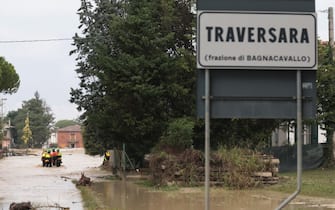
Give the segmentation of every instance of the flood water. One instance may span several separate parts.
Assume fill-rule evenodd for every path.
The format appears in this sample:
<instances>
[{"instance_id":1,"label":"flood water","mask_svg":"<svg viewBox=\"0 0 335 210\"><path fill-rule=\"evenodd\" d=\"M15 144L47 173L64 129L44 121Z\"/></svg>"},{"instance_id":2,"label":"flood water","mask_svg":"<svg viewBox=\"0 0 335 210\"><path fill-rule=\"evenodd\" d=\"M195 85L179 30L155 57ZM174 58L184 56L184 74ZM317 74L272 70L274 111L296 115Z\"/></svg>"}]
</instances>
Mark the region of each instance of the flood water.
<instances>
[{"instance_id":1,"label":"flood water","mask_svg":"<svg viewBox=\"0 0 335 210\"><path fill-rule=\"evenodd\" d=\"M63 151L63 165L60 167L52 167L50 168L42 167L40 156L41 150L34 151L34 153L26 156L11 156L0 159L0 209L5 210L9 210L9 205L13 202L20 203L29 201L40 210L45 209L61 209L59 208L50 208L54 206L68 207L72 210L83 210L83 204L80 193L76 187L72 182L72 180L79 180L82 171L89 176L94 177L94 174L99 174L103 173L99 167L102 161L102 157L96 156L92 157L84 154L84 150L72 149Z\"/></svg>"},{"instance_id":2,"label":"flood water","mask_svg":"<svg viewBox=\"0 0 335 210\"><path fill-rule=\"evenodd\" d=\"M93 180L92 188L110 210L204 210L204 193L203 188L183 188L177 191L172 191L166 192L144 187L137 184L130 180L126 181L103 181L101 177L111 175L110 171L101 170L100 166L103 158L99 156L91 156L85 155L83 150L68 150L63 152L63 165L60 167L44 168L41 164L39 151L35 155L6 157L0 160L0 210L9 210L9 205L13 202L25 202L29 201L40 210L52 210L61 208L51 208L54 206L68 207L72 210L84 210L83 201L79 191L71 180L78 180L83 172ZM210 204L211 210L260 210L275 209L281 201L289 196L273 192L266 192L261 190L239 191L229 191L218 188L211 188L211 199ZM326 199L302 197L299 195L292 203L285 208L287 210L324 210L335 209L335 199Z\"/></svg>"},{"instance_id":3,"label":"flood water","mask_svg":"<svg viewBox=\"0 0 335 210\"><path fill-rule=\"evenodd\" d=\"M170 192L149 189L138 185L133 182L116 181L95 183L92 188L100 195L105 205L111 209L126 210L204 210L204 193L203 189L195 188L186 188L179 191L168 191ZM272 192L265 192L260 190L236 191L230 191L214 188L211 193L210 210L259 210L276 209L282 200L284 200L288 195ZM288 210L324 210L335 209L335 200L319 199L315 199L304 197L293 202L284 208Z\"/></svg>"}]
</instances>

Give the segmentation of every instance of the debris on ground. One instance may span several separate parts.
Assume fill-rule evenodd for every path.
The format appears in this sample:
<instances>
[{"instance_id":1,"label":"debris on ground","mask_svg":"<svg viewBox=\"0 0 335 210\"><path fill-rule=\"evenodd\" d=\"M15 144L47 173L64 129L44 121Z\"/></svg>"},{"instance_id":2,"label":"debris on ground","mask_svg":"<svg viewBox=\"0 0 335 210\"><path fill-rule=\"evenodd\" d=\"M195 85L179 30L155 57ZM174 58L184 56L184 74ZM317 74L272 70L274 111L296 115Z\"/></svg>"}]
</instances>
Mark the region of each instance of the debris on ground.
<instances>
[{"instance_id":1,"label":"debris on ground","mask_svg":"<svg viewBox=\"0 0 335 210\"><path fill-rule=\"evenodd\" d=\"M24 202L16 203L14 202L10 204L10 209L8 210L31 210L46 209L69 210L71 209L68 207L63 207L56 203L57 204L51 205L39 205L33 204L30 202Z\"/></svg>"},{"instance_id":2,"label":"debris on ground","mask_svg":"<svg viewBox=\"0 0 335 210\"><path fill-rule=\"evenodd\" d=\"M32 208L32 206L30 202L26 202L16 203L14 202L10 204L10 209L8 210L31 210Z\"/></svg>"},{"instance_id":3,"label":"debris on ground","mask_svg":"<svg viewBox=\"0 0 335 210\"><path fill-rule=\"evenodd\" d=\"M210 169L210 183L217 186L221 186L223 185L235 189L240 189L256 187L265 184L277 184L279 179L278 175L279 159L275 158L271 155L267 155L255 152L245 149L234 148L230 150L223 148L212 153L210 159L211 168ZM195 149L187 149L178 153L174 153L163 151L158 151L155 153L150 154L149 165L151 181L158 186L167 186L172 184L176 184L180 186L199 186L203 184L205 177L205 170L204 166L205 160L203 152Z\"/></svg>"},{"instance_id":4,"label":"debris on ground","mask_svg":"<svg viewBox=\"0 0 335 210\"><path fill-rule=\"evenodd\" d=\"M61 178L65 181L71 180L71 178L66 176L61 176Z\"/></svg>"},{"instance_id":5,"label":"debris on ground","mask_svg":"<svg viewBox=\"0 0 335 210\"><path fill-rule=\"evenodd\" d=\"M89 187L92 183L91 179L90 178L85 176L84 173L81 173L81 177L76 185L79 186L85 186L89 185Z\"/></svg>"}]
</instances>

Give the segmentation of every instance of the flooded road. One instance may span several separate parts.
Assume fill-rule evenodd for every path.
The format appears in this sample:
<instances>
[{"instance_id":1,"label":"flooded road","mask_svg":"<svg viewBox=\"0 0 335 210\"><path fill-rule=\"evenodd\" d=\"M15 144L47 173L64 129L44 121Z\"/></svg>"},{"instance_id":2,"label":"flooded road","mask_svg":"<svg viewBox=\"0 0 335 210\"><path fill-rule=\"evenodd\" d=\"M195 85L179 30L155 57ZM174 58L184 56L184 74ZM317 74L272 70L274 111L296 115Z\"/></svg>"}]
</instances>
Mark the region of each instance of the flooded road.
<instances>
[{"instance_id":1,"label":"flooded road","mask_svg":"<svg viewBox=\"0 0 335 210\"><path fill-rule=\"evenodd\" d=\"M72 149L67 150L62 150L63 156L63 165L59 167L43 168L40 159L40 150L35 150L35 155L21 156L14 156L6 157L0 160L0 209L5 210L9 209L10 202L18 202L16 203L31 201L33 206L50 206L44 209L53 209L49 207L54 206L68 207L72 210L83 210L83 205L80 193L72 182L71 179L78 180L83 172L89 177L100 176L106 172L100 170L99 167L102 162L102 157L97 156L93 157L84 154L84 150L80 149Z\"/></svg>"},{"instance_id":2,"label":"flooded road","mask_svg":"<svg viewBox=\"0 0 335 210\"><path fill-rule=\"evenodd\" d=\"M204 192L202 188L183 188L177 191L172 191L166 192L140 186L132 181L104 181L98 177L111 175L111 172L104 171L99 168L103 158L99 156L92 157L84 154L84 150L63 150L63 165L60 167L44 168L41 166L40 155L18 156L6 157L0 160L0 210L8 210L11 202L24 202L31 201L34 206L40 207L44 206L44 208L38 208L38 210L46 209L51 210L60 208L50 208L50 206L56 206L67 207L73 210L83 210L83 203L80 193L71 180L79 180L82 171L93 180L92 188L105 204L106 209L115 210L204 210ZM229 191L218 188L211 188L211 210L266 210L275 209L281 201L289 196L279 193L261 190L233 191ZM324 210L335 209L335 199L328 199L299 196L284 209L289 210Z\"/></svg>"},{"instance_id":3,"label":"flooded road","mask_svg":"<svg viewBox=\"0 0 335 210\"><path fill-rule=\"evenodd\" d=\"M93 186L94 189L104 202L104 204L111 209L126 210L204 210L204 191L199 188L184 188L179 191L172 191L168 192L158 191L143 187L131 182L115 181L110 182L96 183ZM282 200L283 200L288 196L280 193L257 190L235 191L229 191L215 188L211 190L211 203L210 201L211 210L267 210L276 209ZM335 200L304 197L299 197L290 204L284 209L289 210L324 210L335 209Z\"/></svg>"}]
</instances>

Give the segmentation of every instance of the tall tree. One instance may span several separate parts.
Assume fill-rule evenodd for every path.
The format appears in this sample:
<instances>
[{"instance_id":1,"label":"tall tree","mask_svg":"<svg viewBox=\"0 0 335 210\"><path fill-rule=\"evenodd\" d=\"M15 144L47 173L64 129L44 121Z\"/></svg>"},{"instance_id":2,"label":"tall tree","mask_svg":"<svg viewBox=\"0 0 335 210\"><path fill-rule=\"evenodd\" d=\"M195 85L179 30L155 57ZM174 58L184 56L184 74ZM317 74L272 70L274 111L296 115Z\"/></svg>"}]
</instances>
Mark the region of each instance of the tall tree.
<instances>
[{"instance_id":1,"label":"tall tree","mask_svg":"<svg viewBox=\"0 0 335 210\"><path fill-rule=\"evenodd\" d=\"M335 164L334 157L334 144L333 144L335 124L335 70L334 61L332 60L331 51L330 45L323 43L319 42L319 67L317 73L317 90L319 123L323 126L326 131L327 149L325 155L326 163L325 161L325 166L331 166Z\"/></svg>"},{"instance_id":2,"label":"tall tree","mask_svg":"<svg viewBox=\"0 0 335 210\"><path fill-rule=\"evenodd\" d=\"M73 125L77 125L81 123L74 120L60 120L56 122L54 126L57 128L62 128Z\"/></svg>"},{"instance_id":3,"label":"tall tree","mask_svg":"<svg viewBox=\"0 0 335 210\"><path fill-rule=\"evenodd\" d=\"M15 93L18 89L20 84L19 75L17 74L13 65L6 61L4 57L0 57L0 93L9 94ZM2 128L3 122L0 122L0 139L2 140L3 135L2 131L3 129ZM0 119L3 120L3 118Z\"/></svg>"},{"instance_id":4,"label":"tall tree","mask_svg":"<svg viewBox=\"0 0 335 210\"><path fill-rule=\"evenodd\" d=\"M19 75L17 74L13 65L6 61L4 57L0 57L0 92L4 93L8 93L10 94L15 93L18 89L20 84Z\"/></svg>"},{"instance_id":5,"label":"tall tree","mask_svg":"<svg viewBox=\"0 0 335 210\"><path fill-rule=\"evenodd\" d=\"M12 124L15 128L17 133L17 139L15 139L17 144L22 144L22 141L20 141L24 135L23 130L25 124L26 117L29 112L29 126L32 133L32 136L30 144L33 147L41 147L50 136L50 129L52 125L54 118L51 112L51 110L47 105L45 101L41 99L38 92L35 92L34 96L35 97L27 101L24 101L22 107L16 111L9 112L7 116L11 120Z\"/></svg>"},{"instance_id":6,"label":"tall tree","mask_svg":"<svg viewBox=\"0 0 335 210\"><path fill-rule=\"evenodd\" d=\"M71 90L71 101L85 111L83 115L85 130L84 138L86 147L93 153L101 152L107 147L121 147L122 143L126 143L131 156L139 157L148 151L159 139L165 129L170 118L174 118L194 115L195 61L192 39L194 32L194 15L191 11L191 1L185 0L165 0L151 1L147 0L111 1L95 1L95 6L89 1L82 0L82 5L79 11L84 37L75 36L74 41L77 49L73 52L78 53L78 67L77 72L81 80L80 88Z\"/></svg>"},{"instance_id":7,"label":"tall tree","mask_svg":"<svg viewBox=\"0 0 335 210\"><path fill-rule=\"evenodd\" d=\"M21 139L22 139L25 145L32 144L32 132L30 128L29 116L29 112L26 117L24 125L23 132Z\"/></svg>"}]
</instances>

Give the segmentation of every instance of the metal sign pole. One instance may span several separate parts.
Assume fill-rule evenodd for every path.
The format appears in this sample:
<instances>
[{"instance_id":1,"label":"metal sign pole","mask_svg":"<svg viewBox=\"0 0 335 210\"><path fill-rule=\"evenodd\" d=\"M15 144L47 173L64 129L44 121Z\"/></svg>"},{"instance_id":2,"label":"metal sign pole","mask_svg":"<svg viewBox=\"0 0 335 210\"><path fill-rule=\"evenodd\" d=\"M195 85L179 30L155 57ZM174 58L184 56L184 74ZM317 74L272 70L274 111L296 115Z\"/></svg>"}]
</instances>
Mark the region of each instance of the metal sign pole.
<instances>
[{"instance_id":1,"label":"metal sign pole","mask_svg":"<svg viewBox=\"0 0 335 210\"><path fill-rule=\"evenodd\" d=\"M296 118L297 124L297 174L297 186L296 191L292 194L277 207L276 210L280 210L284 207L299 194L301 190L302 176L302 101L301 80L301 70L297 70L297 120Z\"/></svg>"},{"instance_id":2,"label":"metal sign pole","mask_svg":"<svg viewBox=\"0 0 335 210\"><path fill-rule=\"evenodd\" d=\"M333 12L333 7L329 7L328 10L328 28L329 40L329 44L331 48L331 58L333 62L335 57L334 42L334 25L333 21L334 23Z\"/></svg>"},{"instance_id":3,"label":"metal sign pole","mask_svg":"<svg viewBox=\"0 0 335 210\"><path fill-rule=\"evenodd\" d=\"M210 188L209 184L210 180L210 74L208 69L206 69L205 72L205 210L209 210L210 209L209 200L210 195L209 197L210 191L209 193Z\"/></svg>"}]
</instances>

